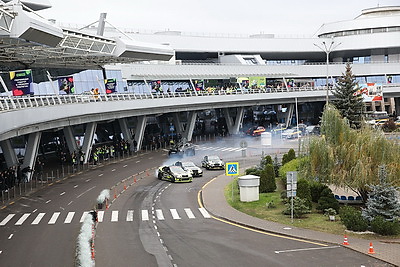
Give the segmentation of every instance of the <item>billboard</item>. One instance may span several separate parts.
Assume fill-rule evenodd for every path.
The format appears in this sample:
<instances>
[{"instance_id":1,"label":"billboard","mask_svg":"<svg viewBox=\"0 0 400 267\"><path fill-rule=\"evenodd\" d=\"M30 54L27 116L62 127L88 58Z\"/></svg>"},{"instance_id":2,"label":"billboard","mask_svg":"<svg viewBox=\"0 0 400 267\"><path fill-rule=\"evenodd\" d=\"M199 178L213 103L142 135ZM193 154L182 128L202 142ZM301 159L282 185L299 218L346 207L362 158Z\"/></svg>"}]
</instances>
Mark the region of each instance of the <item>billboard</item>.
<instances>
[{"instance_id":1,"label":"billboard","mask_svg":"<svg viewBox=\"0 0 400 267\"><path fill-rule=\"evenodd\" d=\"M260 88L261 87L265 87L266 83L266 77L256 76L252 77L249 77L250 86L252 87L256 87Z\"/></svg>"},{"instance_id":2,"label":"billboard","mask_svg":"<svg viewBox=\"0 0 400 267\"><path fill-rule=\"evenodd\" d=\"M204 90L204 80L195 80L194 85L196 91L200 91Z\"/></svg>"},{"instance_id":3,"label":"billboard","mask_svg":"<svg viewBox=\"0 0 400 267\"><path fill-rule=\"evenodd\" d=\"M359 84L359 88L355 94L355 95L359 95L361 94L364 102L381 101L383 101L382 90L382 86L381 84L373 83L368 83L364 84Z\"/></svg>"},{"instance_id":4,"label":"billboard","mask_svg":"<svg viewBox=\"0 0 400 267\"><path fill-rule=\"evenodd\" d=\"M66 76L64 77L57 77L59 89L60 94L71 94L75 92L73 76Z\"/></svg>"},{"instance_id":5,"label":"billboard","mask_svg":"<svg viewBox=\"0 0 400 267\"><path fill-rule=\"evenodd\" d=\"M106 94L115 93L116 91L117 82L115 78L111 79L107 79L105 80L105 84Z\"/></svg>"},{"instance_id":6,"label":"billboard","mask_svg":"<svg viewBox=\"0 0 400 267\"><path fill-rule=\"evenodd\" d=\"M9 72L11 83L11 85L13 96L32 95L33 95L33 91L32 82L33 81L32 76L32 71L30 70L21 70L17 71L11 71Z\"/></svg>"}]
</instances>

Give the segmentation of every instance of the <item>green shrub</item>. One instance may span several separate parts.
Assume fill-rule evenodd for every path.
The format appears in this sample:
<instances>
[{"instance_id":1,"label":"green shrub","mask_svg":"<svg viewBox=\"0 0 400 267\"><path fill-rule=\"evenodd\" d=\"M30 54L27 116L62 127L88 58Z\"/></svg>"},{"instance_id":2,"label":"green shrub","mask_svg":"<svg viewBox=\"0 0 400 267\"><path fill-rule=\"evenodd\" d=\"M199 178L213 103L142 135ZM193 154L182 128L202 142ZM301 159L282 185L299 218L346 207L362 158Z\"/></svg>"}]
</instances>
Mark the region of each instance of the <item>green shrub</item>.
<instances>
[{"instance_id":1,"label":"green shrub","mask_svg":"<svg viewBox=\"0 0 400 267\"><path fill-rule=\"evenodd\" d=\"M322 191L326 188L328 188L328 186L316 181L311 181L310 184L311 196L312 202L318 203L319 198L320 199Z\"/></svg>"},{"instance_id":2,"label":"green shrub","mask_svg":"<svg viewBox=\"0 0 400 267\"><path fill-rule=\"evenodd\" d=\"M270 155L266 155L268 156L263 157L260 162L260 168L263 169L264 169L267 164L273 164L273 161L271 156Z\"/></svg>"},{"instance_id":3,"label":"green shrub","mask_svg":"<svg viewBox=\"0 0 400 267\"><path fill-rule=\"evenodd\" d=\"M299 179L297 182L297 192L296 196L305 200L305 204L311 209L312 208L311 193L309 182L305 179Z\"/></svg>"},{"instance_id":4,"label":"green shrub","mask_svg":"<svg viewBox=\"0 0 400 267\"><path fill-rule=\"evenodd\" d=\"M267 209L271 209L276 208L276 205L272 199L271 201L270 201L266 203L266 207Z\"/></svg>"},{"instance_id":5,"label":"green shrub","mask_svg":"<svg viewBox=\"0 0 400 267\"><path fill-rule=\"evenodd\" d=\"M294 197L293 202L293 217L297 218L301 218L306 214L307 214L311 213L310 209L306 204L306 200L298 197ZM288 201L287 205L286 203L286 209L282 212L286 215L291 215L291 201Z\"/></svg>"},{"instance_id":6,"label":"green shrub","mask_svg":"<svg viewBox=\"0 0 400 267\"><path fill-rule=\"evenodd\" d=\"M260 185L259 190L260 188L260 193L268 193L273 192L275 191L277 187L276 185L274 169L272 164L267 164L263 170L262 171L260 177Z\"/></svg>"},{"instance_id":7,"label":"green shrub","mask_svg":"<svg viewBox=\"0 0 400 267\"><path fill-rule=\"evenodd\" d=\"M368 222L362 217L361 212L353 207L348 206L340 207L339 214L342 222L346 227L348 230L355 231L359 232L366 231L368 227Z\"/></svg>"},{"instance_id":8,"label":"green shrub","mask_svg":"<svg viewBox=\"0 0 400 267\"><path fill-rule=\"evenodd\" d=\"M297 171L298 169L299 164L299 160L297 159L295 159L282 166L281 167L279 170L279 175L282 181L284 181L285 187L286 185L286 173L289 171Z\"/></svg>"},{"instance_id":9,"label":"green shrub","mask_svg":"<svg viewBox=\"0 0 400 267\"><path fill-rule=\"evenodd\" d=\"M330 188L326 187L321 193L321 195L318 201L317 211L318 210L323 211L330 208L335 209L338 213L339 209L339 203L335 198Z\"/></svg>"},{"instance_id":10,"label":"green shrub","mask_svg":"<svg viewBox=\"0 0 400 267\"><path fill-rule=\"evenodd\" d=\"M376 216L371 222L371 230L376 233L382 235L388 236L389 235L396 235L400 233L400 223L397 221L389 221L385 220L382 216Z\"/></svg>"},{"instance_id":11,"label":"green shrub","mask_svg":"<svg viewBox=\"0 0 400 267\"><path fill-rule=\"evenodd\" d=\"M245 172L246 175L255 175L260 176L262 170L257 167L253 167L246 169Z\"/></svg>"}]
</instances>

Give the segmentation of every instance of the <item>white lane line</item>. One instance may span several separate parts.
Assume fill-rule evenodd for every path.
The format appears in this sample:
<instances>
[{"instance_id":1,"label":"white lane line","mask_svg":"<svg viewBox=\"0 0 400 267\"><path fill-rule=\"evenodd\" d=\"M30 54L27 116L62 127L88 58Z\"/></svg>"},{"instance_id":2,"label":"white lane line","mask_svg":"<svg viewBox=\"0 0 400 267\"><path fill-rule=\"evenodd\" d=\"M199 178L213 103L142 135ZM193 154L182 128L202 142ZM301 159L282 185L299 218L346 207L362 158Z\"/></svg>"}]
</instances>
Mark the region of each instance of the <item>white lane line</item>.
<instances>
[{"instance_id":1,"label":"white lane line","mask_svg":"<svg viewBox=\"0 0 400 267\"><path fill-rule=\"evenodd\" d=\"M70 212L67 214L67 218L66 216L64 223L67 224L71 223L72 220L74 216L75 212Z\"/></svg>"},{"instance_id":2,"label":"white lane line","mask_svg":"<svg viewBox=\"0 0 400 267\"><path fill-rule=\"evenodd\" d=\"M87 179L86 182L88 182L92 179Z\"/></svg>"},{"instance_id":3,"label":"white lane line","mask_svg":"<svg viewBox=\"0 0 400 267\"><path fill-rule=\"evenodd\" d=\"M97 175L100 177L104 175L102 174Z\"/></svg>"},{"instance_id":4,"label":"white lane line","mask_svg":"<svg viewBox=\"0 0 400 267\"><path fill-rule=\"evenodd\" d=\"M25 213L25 214L21 216L21 218L14 224L17 225L22 225L26 219L30 216L30 213Z\"/></svg>"},{"instance_id":5,"label":"white lane line","mask_svg":"<svg viewBox=\"0 0 400 267\"><path fill-rule=\"evenodd\" d=\"M128 210L127 213L126 221L133 221L134 211L132 210Z\"/></svg>"},{"instance_id":6,"label":"white lane line","mask_svg":"<svg viewBox=\"0 0 400 267\"><path fill-rule=\"evenodd\" d=\"M129 165L124 165L123 168L127 167Z\"/></svg>"},{"instance_id":7,"label":"white lane line","mask_svg":"<svg viewBox=\"0 0 400 267\"><path fill-rule=\"evenodd\" d=\"M75 185L74 188L77 188L78 186L79 185Z\"/></svg>"},{"instance_id":8,"label":"white lane line","mask_svg":"<svg viewBox=\"0 0 400 267\"><path fill-rule=\"evenodd\" d=\"M83 213L80 219L80 223L82 223L84 220L86 216L86 215L90 212L87 211L83 212Z\"/></svg>"},{"instance_id":9,"label":"white lane line","mask_svg":"<svg viewBox=\"0 0 400 267\"><path fill-rule=\"evenodd\" d=\"M0 251L0 254L2 254L2 251Z\"/></svg>"},{"instance_id":10,"label":"white lane line","mask_svg":"<svg viewBox=\"0 0 400 267\"><path fill-rule=\"evenodd\" d=\"M74 202L72 201L71 201L66 205L68 206Z\"/></svg>"},{"instance_id":11,"label":"white lane line","mask_svg":"<svg viewBox=\"0 0 400 267\"><path fill-rule=\"evenodd\" d=\"M98 211L97 216L98 222L103 222L104 216L104 211Z\"/></svg>"},{"instance_id":12,"label":"white lane line","mask_svg":"<svg viewBox=\"0 0 400 267\"><path fill-rule=\"evenodd\" d=\"M118 222L118 211L112 211L111 220L111 222Z\"/></svg>"},{"instance_id":13,"label":"white lane line","mask_svg":"<svg viewBox=\"0 0 400 267\"><path fill-rule=\"evenodd\" d=\"M170 209L171 214L173 218L173 219L178 220L176 219L181 219L176 209Z\"/></svg>"},{"instance_id":14,"label":"white lane line","mask_svg":"<svg viewBox=\"0 0 400 267\"><path fill-rule=\"evenodd\" d=\"M38 210L36 209L31 212L34 213Z\"/></svg>"},{"instance_id":15,"label":"white lane line","mask_svg":"<svg viewBox=\"0 0 400 267\"><path fill-rule=\"evenodd\" d=\"M2 222L0 222L0 226L3 226L7 224L15 215L16 214L9 214L5 219L4 218Z\"/></svg>"},{"instance_id":16,"label":"white lane line","mask_svg":"<svg viewBox=\"0 0 400 267\"><path fill-rule=\"evenodd\" d=\"M64 195L65 193L66 192L62 192L61 194L60 192L60 196Z\"/></svg>"},{"instance_id":17,"label":"white lane line","mask_svg":"<svg viewBox=\"0 0 400 267\"><path fill-rule=\"evenodd\" d=\"M165 220L163 213L161 209L156 209L156 213L157 219L161 221L161 220Z\"/></svg>"},{"instance_id":18,"label":"white lane line","mask_svg":"<svg viewBox=\"0 0 400 267\"><path fill-rule=\"evenodd\" d=\"M147 158L150 160L154 158L152 157Z\"/></svg>"},{"instance_id":19,"label":"white lane line","mask_svg":"<svg viewBox=\"0 0 400 267\"><path fill-rule=\"evenodd\" d=\"M190 208L185 208L184 210L187 215L189 219L194 219L195 217L193 213Z\"/></svg>"},{"instance_id":20,"label":"white lane line","mask_svg":"<svg viewBox=\"0 0 400 267\"><path fill-rule=\"evenodd\" d=\"M10 234L8 238L9 241L13 236L13 234Z\"/></svg>"},{"instance_id":21,"label":"white lane line","mask_svg":"<svg viewBox=\"0 0 400 267\"><path fill-rule=\"evenodd\" d=\"M140 163L142 161L139 160L134 163Z\"/></svg>"},{"instance_id":22,"label":"white lane line","mask_svg":"<svg viewBox=\"0 0 400 267\"><path fill-rule=\"evenodd\" d=\"M114 172L117 170L115 169L110 170L113 172Z\"/></svg>"},{"instance_id":23,"label":"white lane line","mask_svg":"<svg viewBox=\"0 0 400 267\"><path fill-rule=\"evenodd\" d=\"M51 200L49 200L45 202L47 204L51 202Z\"/></svg>"},{"instance_id":24,"label":"white lane line","mask_svg":"<svg viewBox=\"0 0 400 267\"><path fill-rule=\"evenodd\" d=\"M205 208L199 208L199 210L205 219L206 218L211 218L211 216L207 211Z\"/></svg>"},{"instance_id":25,"label":"white lane line","mask_svg":"<svg viewBox=\"0 0 400 267\"><path fill-rule=\"evenodd\" d=\"M306 251L313 250L329 249L336 248L340 248L340 246L332 246L328 247L323 247L311 248L295 249L289 250L275 251L276 254L290 252Z\"/></svg>"},{"instance_id":26,"label":"white lane line","mask_svg":"<svg viewBox=\"0 0 400 267\"><path fill-rule=\"evenodd\" d=\"M55 224L60 214L60 212L54 212L48 223L49 224Z\"/></svg>"},{"instance_id":27,"label":"white lane line","mask_svg":"<svg viewBox=\"0 0 400 267\"><path fill-rule=\"evenodd\" d=\"M81 196L95 188L97 186L94 186L90 188L85 191L77 196L76 198L82 197Z\"/></svg>"},{"instance_id":28,"label":"white lane line","mask_svg":"<svg viewBox=\"0 0 400 267\"><path fill-rule=\"evenodd\" d=\"M149 219L149 215L148 210L142 210L141 213L142 217L142 221L148 221Z\"/></svg>"},{"instance_id":29,"label":"white lane line","mask_svg":"<svg viewBox=\"0 0 400 267\"><path fill-rule=\"evenodd\" d=\"M221 149L221 151L232 151L232 148L228 148L230 147Z\"/></svg>"},{"instance_id":30,"label":"white lane line","mask_svg":"<svg viewBox=\"0 0 400 267\"><path fill-rule=\"evenodd\" d=\"M44 217L45 213L39 213L32 223L30 224L35 225L39 224L43 217Z\"/></svg>"}]
</instances>

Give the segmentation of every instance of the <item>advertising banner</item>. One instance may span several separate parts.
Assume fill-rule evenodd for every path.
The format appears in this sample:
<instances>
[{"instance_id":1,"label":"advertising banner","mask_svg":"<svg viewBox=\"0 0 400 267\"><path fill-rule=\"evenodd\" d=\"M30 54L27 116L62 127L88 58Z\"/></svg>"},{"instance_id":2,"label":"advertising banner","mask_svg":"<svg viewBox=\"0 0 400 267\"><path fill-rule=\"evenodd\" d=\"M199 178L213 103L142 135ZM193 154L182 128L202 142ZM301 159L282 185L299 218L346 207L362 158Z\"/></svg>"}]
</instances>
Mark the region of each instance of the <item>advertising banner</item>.
<instances>
[{"instance_id":1,"label":"advertising banner","mask_svg":"<svg viewBox=\"0 0 400 267\"><path fill-rule=\"evenodd\" d=\"M196 91L200 91L204 90L204 80L195 80L194 84L195 88Z\"/></svg>"},{"instance_id":2,"label":"advertising banner","mask_svg":"<svg viewBox=\"0 0 400 267\"><path fill-rule=\"evenodd\" d=\"M256 87L260 88L261 87L265 87L266 83L266 77L254 76L256 77L249 77L250 85L252 87Z\"/></svg>"},{"instance_id":3,"label":"advertising banner","mask_svg":"<svg viewBox=\"0 0 400 267\"><path fill-rule=\"evenodd\" d=\"M13 71L9 72L10 77L13 96L32 95L33 95L32 80L33 82L32 75L32 71L30 70L21 70L17 71Z\"/></svg>"},{"instance_id":4,"label":"advertising banner","mask_svg":"<svg viewBox=\"0 0 400 267\"><path fill-rule=\"evenodd\" d=\"M358 95L362 94L363 100L364 102L381 101L383 100L382 93L382 86L381 84L373 83L369 83L365 84L359 84L359 88L355 94Z\"/></svg>"},{"instance_id":5,"label":"advertising banner","mask_svg":"<svg viewBox=\"0 0 400 267\"><path fill-rule=\"evenodd\" d=\"M161 85L161 80L154 80L156 81L152 81L150 82L151 88L151 89L157 92L160 91Z\"/></svg>"},{"instance_id":6,"label":"advertising banner","mask_svg":"<svg viewBox=\"0 0 400 267\"><path fill-rule=\"evenodd\" d=\"M117 82L115 78L111 79L107 79L105 80L105 84L106 94L115 93L116 91Z\"/></svg>"},{"instance_id":7,"label":"advertising banner","mask_svg":"<svg viewBox=\"0 0 400 267\"><path fill-rule=\"evenodd\" d=\"M58 81L59 89L60 94L72 94L75 92L73 76L68 76L64 77L58 77Z\"/></svg>"}]
</instances>

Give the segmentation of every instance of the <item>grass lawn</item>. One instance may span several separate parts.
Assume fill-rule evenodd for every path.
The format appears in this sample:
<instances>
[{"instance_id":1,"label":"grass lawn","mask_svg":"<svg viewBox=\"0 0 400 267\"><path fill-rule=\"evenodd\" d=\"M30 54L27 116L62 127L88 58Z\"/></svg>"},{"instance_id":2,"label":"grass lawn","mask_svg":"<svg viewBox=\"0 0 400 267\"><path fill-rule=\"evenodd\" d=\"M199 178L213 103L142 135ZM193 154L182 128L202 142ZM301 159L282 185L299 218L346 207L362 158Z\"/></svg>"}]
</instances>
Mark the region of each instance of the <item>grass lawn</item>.
<instances>
[{"instance_id":1,"label":"grass lawn","mask_svg":"<svg viewBox=\"0 0 400 267\"><path fill-rule=\"evenodd\" d=\"M242 212L255 217L288 225L324 232L335 234L344 234L346 228L340 221L339 215L336 215L336 221L329 221L329 217L324 215L315 209L315 202L311 214L306 214L304 218L294 218L293 223L292 222L290 216L281 213L285 210L285 206L281 200L280 195L283 189L278 187L277 191L272 193L261 193L259 201L249 202L240 202L239 190L236 178L232 187L232 183L225 188L225 196L228 203L234 208ZM370 234L358 234L346 233L349 235L353 235L362 238L366 238L370 239L373 238ZM267 208L267 203L269 203L273 201L275 208ZM377 238L382 238L382 236L374 235ZM395 237L384 237L387 238L397 238Z\"/></svg>"}]
</instances>

